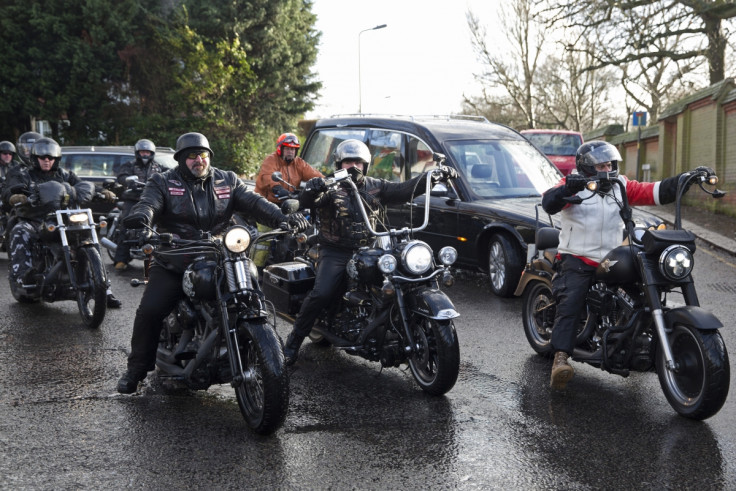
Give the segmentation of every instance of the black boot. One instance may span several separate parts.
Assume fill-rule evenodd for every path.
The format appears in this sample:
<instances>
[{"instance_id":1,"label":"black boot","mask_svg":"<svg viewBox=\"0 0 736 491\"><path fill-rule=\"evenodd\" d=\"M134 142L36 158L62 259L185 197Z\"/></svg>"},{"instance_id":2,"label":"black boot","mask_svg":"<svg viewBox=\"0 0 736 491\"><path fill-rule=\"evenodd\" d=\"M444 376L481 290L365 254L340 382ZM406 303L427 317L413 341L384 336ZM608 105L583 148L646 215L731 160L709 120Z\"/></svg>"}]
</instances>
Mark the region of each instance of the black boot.
<instances>
[{"instance_id":1,"label":"black boot","mask_svg":"<svg viewBox=\"0 0 736 491\"><path fill-rule=\"evenodd\" d=\"M111 293L108 293L106 299L106 306L109 308L117 309L121 308L122 304L122 302L118 299Z\"/></svg>"},{"instance_id":2,"label":"black boot","mask_svg":"<svg viewBox=\"0 0 736 491\"><path fill-rule=\"evenodd\" d=\"M128 369L118 381L117 390L119 393L126 394L130 394L136 392L138 385L146 376L146 372L141 372L129 369Z\"/></svg>"},{"instance_id":3,"label":"black boot","mask_svg":"<svg viewBox=\"0 0 736 491\"><path fill-rule=\"evenodd\" d=\"M289 335L285 344L284 348L285 366L291 366L297 361L299 349L305 337L296 333L293 330Z\"/></svg>"}]
</instances>

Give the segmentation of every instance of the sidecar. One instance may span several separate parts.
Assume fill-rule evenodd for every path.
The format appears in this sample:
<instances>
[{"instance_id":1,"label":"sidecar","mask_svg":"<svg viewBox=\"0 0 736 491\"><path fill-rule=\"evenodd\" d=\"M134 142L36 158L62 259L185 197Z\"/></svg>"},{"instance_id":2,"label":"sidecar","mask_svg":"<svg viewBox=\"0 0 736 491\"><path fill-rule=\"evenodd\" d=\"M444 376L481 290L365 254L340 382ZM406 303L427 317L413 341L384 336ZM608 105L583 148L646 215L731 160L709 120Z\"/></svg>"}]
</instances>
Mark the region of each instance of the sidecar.
<instances>
[{"instance_id":1,"label":"sidecar","mask_svg":"<svg viewBox=\"0 0 736 491\"><path fill-rule=\"evenodd\" d=\"M305 297L313 287L315 279L315 273L311 265L295 261L275 264L264 268L262 286L266 299L272 302L278 313L292 316L297 314Z\"/></svg>"}]
</instances>

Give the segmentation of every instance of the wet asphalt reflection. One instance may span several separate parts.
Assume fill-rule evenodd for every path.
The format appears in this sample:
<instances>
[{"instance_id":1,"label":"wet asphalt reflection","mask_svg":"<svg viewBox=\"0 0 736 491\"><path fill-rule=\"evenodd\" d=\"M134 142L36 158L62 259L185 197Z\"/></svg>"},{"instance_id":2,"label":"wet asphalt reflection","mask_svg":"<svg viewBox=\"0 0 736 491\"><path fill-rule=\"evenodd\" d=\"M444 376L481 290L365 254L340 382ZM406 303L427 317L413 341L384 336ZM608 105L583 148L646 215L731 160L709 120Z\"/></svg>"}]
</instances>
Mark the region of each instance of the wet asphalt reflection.
<instances>
[{"instance_id":1,"label":"wet asphalt reflection","mask_svg":"<svg viewBox=\"0 0 736 491\"><path fill-rule=\"evenodd\" d=\"M206 392L194 392L165 384L150 374L138 395L124 396L115 393L115 383L124 369L134 313L142 290L129 287L126 282L141 275L141 264L133 262L133 269L112 276L114 293L125 302L123 310L111 310L99 331L82 328L74 302L25 305L14 302L6 287L0 289L4 314L0 319L0 479L1 489L199 488L468 489L736 489L736 437L733 396L716 416L700 424L677 416L667 404L654 373L618 377L575 363L576 375L567 391L555 394L548 389L549 361L533 354L521 330L520 300L493 298L482 276L462 274L449 293L462 315L456 324L461 346L461 373L455 388L443 398L424 395L405 369L380 369L379 365L306 342L291 376L291 405L284 427L268 438L252 434L243 422L230 386L217 386ZM700 301L727 325L722 331L727 347L736 353L735 316L732 308L736 271L733 261L699 251L695 256ZM0 282L6 282L7 259L0 255ZM277 330L284 339L291 326L279 320Z\"/></svg>"}]
</instances>

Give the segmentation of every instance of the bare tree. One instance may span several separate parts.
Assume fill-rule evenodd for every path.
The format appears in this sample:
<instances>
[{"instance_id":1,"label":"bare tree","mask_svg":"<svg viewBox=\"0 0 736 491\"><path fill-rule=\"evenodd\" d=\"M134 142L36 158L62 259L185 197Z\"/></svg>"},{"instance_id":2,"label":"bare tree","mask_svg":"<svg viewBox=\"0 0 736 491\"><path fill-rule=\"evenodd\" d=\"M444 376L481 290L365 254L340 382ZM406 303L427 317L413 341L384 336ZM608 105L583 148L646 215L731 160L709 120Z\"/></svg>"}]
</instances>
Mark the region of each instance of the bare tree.
<instances>
[{"instance_id":1,"label":"bare tree","mask_svg":"<svg viewBox=\"0 0 736 491\"><path fill-rule=\"evenodd\" d=\"M704 59L708 62L710 84L722 81L725 75L725 55L729 33L724 29L723 22L736 17L736 3L730 0L534 0L544 15L549 25L563 24L580 28L589 34L593 32L608 49L589 69L612 65L619 66L643 60L645 64L656 64L665 59L676 61ZM678 39L677 44L671 39Z\"/></svg>"},{"instance_id":2,"label":"bare tree","mask_svg":"<svg viewBox=\"0 0 736 491\"><path fill-rule=\"evenodd\" d=\"M486 29L472 12L468 11L466 16L472 39L472 43L481 64L485 69L474 76L484 87L504 89L514 106L526 119L524 126L531 128L536 127L534 80L545 39L545 27L535 22L532 10L532 0L509 0L501 10L501 18L509 44L508 52L496 46L489 46Z\"/></svg>"}]
</instances>

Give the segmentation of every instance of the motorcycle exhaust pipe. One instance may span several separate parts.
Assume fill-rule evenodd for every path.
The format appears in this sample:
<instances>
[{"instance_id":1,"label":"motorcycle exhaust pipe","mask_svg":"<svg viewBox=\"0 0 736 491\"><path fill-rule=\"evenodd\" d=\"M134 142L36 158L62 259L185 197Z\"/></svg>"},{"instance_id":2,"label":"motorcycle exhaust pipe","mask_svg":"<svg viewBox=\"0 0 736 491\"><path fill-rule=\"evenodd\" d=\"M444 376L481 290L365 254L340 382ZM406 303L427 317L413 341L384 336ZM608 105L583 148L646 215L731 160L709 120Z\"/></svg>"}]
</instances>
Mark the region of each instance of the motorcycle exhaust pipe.
<instances>
[{"instance_id":1,"label":"motorcycle exhaust pipe","mask_svg":"<svg viewBox=\"0 0 736 491\"><path fill-rule=\"evenodd\" d=\"M112 251L116 251L117 247L117 244L113 242L106 237L102 237L101 239L100 237L100 242L103 246Z\"/></svg>"}]
</instances>

